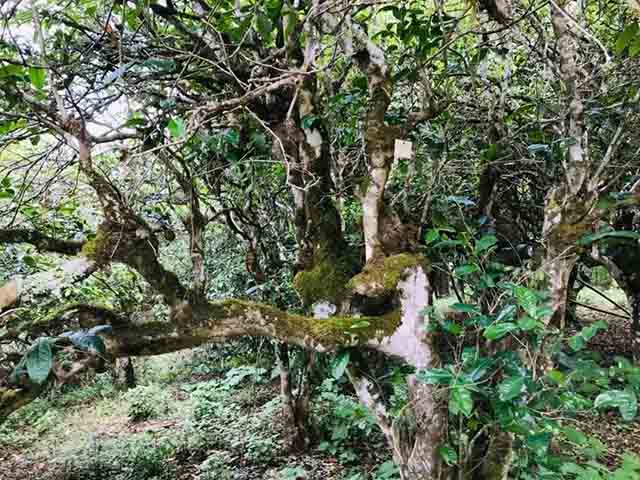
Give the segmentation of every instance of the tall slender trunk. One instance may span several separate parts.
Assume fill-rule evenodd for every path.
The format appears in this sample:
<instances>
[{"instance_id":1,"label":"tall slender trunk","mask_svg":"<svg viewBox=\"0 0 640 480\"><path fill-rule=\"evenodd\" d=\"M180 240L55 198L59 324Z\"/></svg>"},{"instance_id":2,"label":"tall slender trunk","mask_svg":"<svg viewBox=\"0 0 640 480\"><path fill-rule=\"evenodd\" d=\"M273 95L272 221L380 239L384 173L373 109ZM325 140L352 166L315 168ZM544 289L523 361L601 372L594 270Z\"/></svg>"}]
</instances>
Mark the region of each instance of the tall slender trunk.
<instances>
[{"instance_id":1,"label":"tall slender trunk","mask_svg":"<svg viewBox=\"0 0 640 480\"><path fill-rule=\"evenodd\" d=\"M280 374L281 397L284 421L287 429L285 441L286 449L290 451L304 451L309 447L311 439L309 432L308 417L311 389L311 372L313 365L313 353L303 352L306 357L305 365L299 373L297 388L294 387L289 357L289 347L285 344L281 344L275 348Z\"/></svg>"}]
</instances>

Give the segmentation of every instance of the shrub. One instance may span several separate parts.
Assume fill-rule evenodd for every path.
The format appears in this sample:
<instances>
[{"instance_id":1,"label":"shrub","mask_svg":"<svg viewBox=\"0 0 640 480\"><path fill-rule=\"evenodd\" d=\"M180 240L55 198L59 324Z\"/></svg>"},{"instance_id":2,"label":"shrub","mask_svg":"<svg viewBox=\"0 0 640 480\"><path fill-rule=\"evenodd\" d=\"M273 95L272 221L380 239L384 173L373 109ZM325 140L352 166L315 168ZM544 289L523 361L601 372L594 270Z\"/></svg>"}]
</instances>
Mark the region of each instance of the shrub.
<instances>
[{"instance_id":1,"label":"shrub","mask_svg":"<svg viewBox=\"0 0 640 480\"><path fill-rule=\"evenodd\" d=\"M162 415L167 413L169 408L169 398L166 390L157 385L151 385L147 386L139 386L128 391L125 396L126 400L129 402L128 413L129 418L133 421L142 421Z\"/></svg>"}]
</instances>

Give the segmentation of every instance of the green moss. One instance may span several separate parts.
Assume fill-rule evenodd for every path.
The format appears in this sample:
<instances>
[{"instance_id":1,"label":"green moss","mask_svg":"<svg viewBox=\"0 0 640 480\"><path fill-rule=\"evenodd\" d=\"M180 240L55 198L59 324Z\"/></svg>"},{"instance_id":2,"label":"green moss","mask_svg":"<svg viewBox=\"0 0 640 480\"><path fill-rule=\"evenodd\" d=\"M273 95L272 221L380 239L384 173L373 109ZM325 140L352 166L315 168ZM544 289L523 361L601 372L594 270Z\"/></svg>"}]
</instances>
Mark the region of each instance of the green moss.
<instances>
[{"instance_id":1,"label":"green moss","mask_svg":"<svg viewBox=\"0 0 640 480\"><path fill-rule=\"evenodd\" d=\"M346 292L345 286L350 278L351 268L347 261L343 259L334 261L329 256L325 256L325 258L316 264L312 269L299 272L294 279L294 286L304 305L308 306L318 301L328 301L337 305L341 300Z\"/></svg>"},{"instance_id":2,"label":"green moss","mask_svg":"<svg viewBox=\"0 0 640 480\"><path fill-rule=\"evenodd\" d=\"M395 310L384 315L376 317L359 317L337 316L319 320L313 322L313 334L316 338L323 339L330 344L341 344L352 340L357 339L359 343L375 339L380 340L393 334L400 324L401 320L401 314L399 310Z\"/></svg>"},{"instance_id":3,"label":"green moss","mask_svg":"<svg viewBox=\"0 0 640 480\"><path fill-rule=\"evenodd\" d=\"M111 240L109 235L102 226L99 226L96 233L95 237L84 244L81 250L81 253L88 258L97 262L103 262L107 260L107 258L110 246Z\"/></svg>"},{"instance_id":4,"label":"green moss","mask_svg":"<svg viewBox=\"0 0 640 480\"><path fill-rule=\"evenodd\" d=\"M348 284L347 287L359 294L372 297L377 296L388 296L394 294L398 283L402 278L408 268L418 265L422 265L426 267L426 259L421 255L416 255L405 253L387 257L367 264L362 272L351 279Z\"/></svg>"},{"instance_id":5,"label":"green moss","mask_svg":"<svg viewBox=\"0 0 640 480\"><path fill-rule=\"evenodd\" d=\"M241 300L226 300L209 304L211 322L231 317L244 317L247 323L244 333L260 335L264 334L264 326L269 326L268 330L272 329L271 334L280 339L301 339L307 346L322 345L328 348L351 343L364 343L369 340L387 337L393 334L400 324L401 320L401 314L399 310L393 311L381 316L367 317L340 316L323 319L317 319L284 312L272 306ZM254 321L261 326L252 333L251 326Z\"/></svg>"}]
</instances>

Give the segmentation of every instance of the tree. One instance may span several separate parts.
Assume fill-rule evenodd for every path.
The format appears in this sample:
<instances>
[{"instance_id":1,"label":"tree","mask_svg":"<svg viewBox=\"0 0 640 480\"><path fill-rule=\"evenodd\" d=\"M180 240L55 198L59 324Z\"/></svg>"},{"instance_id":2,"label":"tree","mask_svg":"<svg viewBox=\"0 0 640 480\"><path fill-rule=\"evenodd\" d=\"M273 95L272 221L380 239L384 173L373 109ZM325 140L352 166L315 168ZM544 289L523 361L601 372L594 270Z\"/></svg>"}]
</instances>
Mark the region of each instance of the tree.
<instances>
[{"instance_id":1,"label":"tree","mask_svg":"<svg viewBox=\"0 0 640 480\"><path fill-rule=\"evenodd\" d=\"M494 294L493 271L483 254L499 249L505 257L518 258L518 246L543 242L553 310L544 323L563 329L570 272L608 212L638 204L637 182L625 190L619 183L639 173L633 147L638 141L627 128L638 115L632 108L638 99L636 30L608 31L602 24L632 19L628 6L613 14L596 8L575 12L573 3L522 6L494 0L463 7L453 2L392 2L384 6L314 2L151 2L84 3L61 10L54 2L12 3L1 10L9 27L0 44L3 97L0 130L4 159L0 208L7 220L0 233L1 244L29 244L61 260L54 269L10 279L0 290L0 327L16 366L0 387L0 419L36 397L54 377L59 381L106 358L158 354L246 335L263 336L310 351L371 350L404 361L417 371L438 369L441 356L428 274L432 265L451 278L464 310L475 275L490 289L481 302L483 314L499 317L502 297ZM359 399L375 413L404 479L443 478L453 470L441 455L448 425L441 389L411 373L407 380L413 424L394 424L364 362L348 370ZM279 298L270 303L236 299L212 300L207 264L208 234L233 236L245 250L245 267L257 288L281 272L290 277L300 302ZM166 318L140 323L129 310L69 299L79 283L108 271L117 263L136 273L166 306ZM510 466L512 435L493 424L466 460L481 458L480 465L457 466L466 476L480 470L489 478L503 478ZM98 212L88 216L72 212L61 226L34 207L53 183L79 202L98 201ZM282 389L296 438L304 435L305 396L296 403L291 394L286 347L281 347ZM191 265L182 275L167 266L169 249L183 239ZM468 384L451 387L456 415L466 411L471 395ZM67 371L57 364L57 351L79 346L74 366ZM489 335L482 351L508 351L512 345ZM79 192L64 178L74 172L90 190ZM20 358L18 343L45 334ZM37 303L53 292L56 305ZM31 33L38 38L36 49L25 39ZM552 188L543 206L544 187ZM507 455L477 455L478 450Z\"/></svg>"}]
</instances>

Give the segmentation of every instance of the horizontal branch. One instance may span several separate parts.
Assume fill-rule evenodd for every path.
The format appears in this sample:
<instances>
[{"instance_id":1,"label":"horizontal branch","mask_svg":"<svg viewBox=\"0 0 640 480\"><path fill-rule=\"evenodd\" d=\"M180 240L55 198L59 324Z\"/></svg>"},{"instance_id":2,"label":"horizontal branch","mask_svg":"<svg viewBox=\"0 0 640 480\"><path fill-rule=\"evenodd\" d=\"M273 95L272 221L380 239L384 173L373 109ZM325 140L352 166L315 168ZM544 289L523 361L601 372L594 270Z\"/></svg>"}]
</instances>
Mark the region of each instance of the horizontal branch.
<instances>
[{"instance_id":1,"label":"horizontal branch","mask_svg":"<svg viewBox=\"0 0 640 480\"><path fill-rule=\"evenodd\" d=\"M97 263L83 256L79 256L68 261L53 269L24 277L16 276L0 287L0 312L19 303L28 303L41 295L60 295L63 289L91 275L98 267ZM0 322L1 327L3 322Z\"/></svg>"},{"instance_id":2,"label":"horizontal branch","mask_svg":"<svg viewBox=\"0 0 640 480\"><path fill-rule=\"evenodd\" d=\"M59 253L69 255L74 255L79 253L85 243L84 241L67 240L52 237L44 234L36 230L26 229L0 229L0 243L27 243L35 246L40 251Z\"/></svg>"},{"instance_id":3,"label":"horizontal branch","mask_svg":"<svg viewBox=\"0 0 640 480\"><path fill-rule=\"evenodd\" d=\"M274 82L261 87L256 88L240 97L220 102L209 102L200 109L210 114L217 114L225 112L241 106L246 106L261 97L267 94L283 88L285 86L293 85L302 79L304 74L302 72L292 74Z\"/></svg>"}]
</instances>

